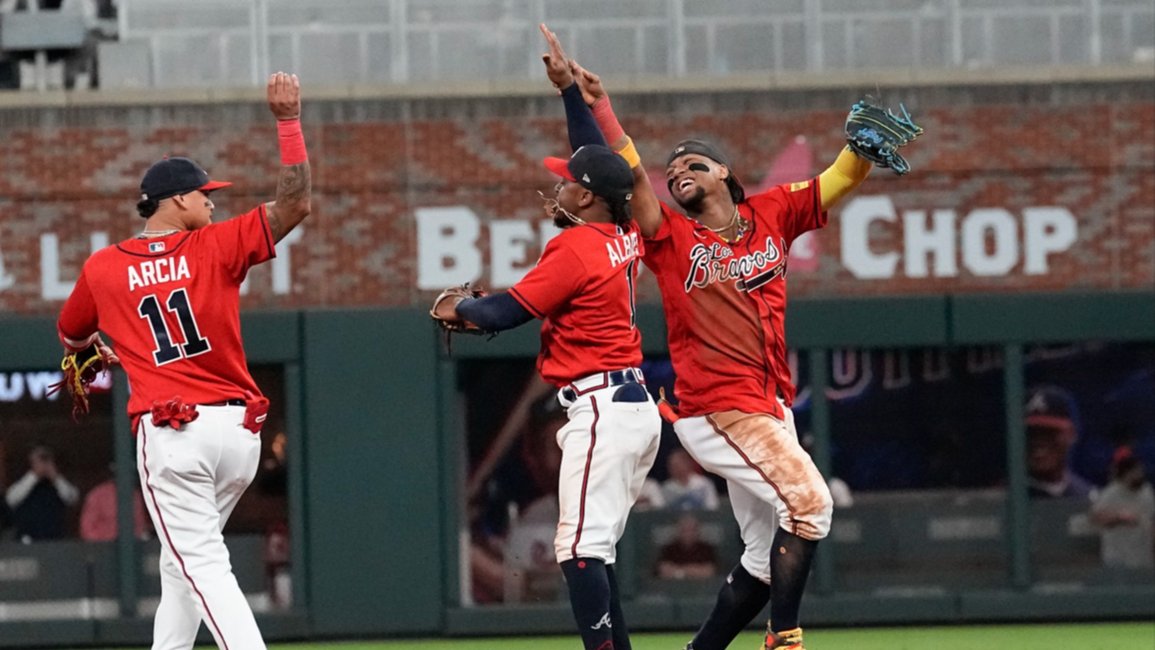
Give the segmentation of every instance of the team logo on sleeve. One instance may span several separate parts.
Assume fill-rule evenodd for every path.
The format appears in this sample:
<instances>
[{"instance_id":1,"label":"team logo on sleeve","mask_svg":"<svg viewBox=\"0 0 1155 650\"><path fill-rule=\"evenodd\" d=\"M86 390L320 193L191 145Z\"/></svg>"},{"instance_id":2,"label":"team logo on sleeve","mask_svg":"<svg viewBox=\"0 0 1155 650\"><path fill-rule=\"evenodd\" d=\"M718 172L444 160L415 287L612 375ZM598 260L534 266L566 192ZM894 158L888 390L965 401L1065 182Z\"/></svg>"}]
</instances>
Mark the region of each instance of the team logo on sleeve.
<instances>
[{"instance_id":1,"label":"team logo on sleeve","mask_svg":"<svg viewBox=\"0 0 1155 650\"><path fill-rule=\"evenodd\" d=\"M774 279L785 275L786 265L786 256L782 253L786 248L784 240L777 246L771 237L767 237L765 250L755 251L740 257L735 257L731 248L716 242L708 245L701 243L695 244L690 251L690 266L684 285L686 293L695 287L704 288L712 284L734 280L736 288L741 291L752 292Z\"/></svg>"}]
</instances>

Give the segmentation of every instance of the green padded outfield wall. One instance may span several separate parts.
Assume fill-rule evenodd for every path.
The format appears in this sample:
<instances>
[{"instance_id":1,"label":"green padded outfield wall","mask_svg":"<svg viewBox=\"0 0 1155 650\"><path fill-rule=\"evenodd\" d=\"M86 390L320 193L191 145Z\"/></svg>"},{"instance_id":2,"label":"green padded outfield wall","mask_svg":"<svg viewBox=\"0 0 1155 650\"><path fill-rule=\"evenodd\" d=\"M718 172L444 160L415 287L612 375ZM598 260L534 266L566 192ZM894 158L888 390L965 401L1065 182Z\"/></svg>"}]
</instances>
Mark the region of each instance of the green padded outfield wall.
<instances>
[{"instance_id":1,"label":"green padded outfield wall","mask_svg":"<svg viewBox=\"0 0 1155 650\"><path fill-rule=\"evenodd\" d=\"M440 530L444 480L435 419L436 335L425 312L408 310L310 312L305 315L304 371L306 446L309 602L314 631L319 634L434 633L440 628L444 598L440 568L447 551Z\"/></svg>"},{"instance_id":2,"label":"green padded outfield wall","mask_svg":"<svg viewBox=\"0 0 1155 650\"><path fill-rule=\"evenodd\" d=\"M261 617L270 638L415 635L501 631L481 620L494 614L457 608L455 490L459 454L452 408L441 423L438 415L439 391L446 391L444 405L453 405L452 385L444 374L460 358L526 357L536 350L536 327L526 327L491 340L458 338L451 360L423 308L251 313L244 316L246 345L254 362L284 362L297 368L296 387L286 384L286 410L298 413L301 434L290 473L299 477L294 518L303 530L303 584L297 586L303 621ZM1030 340L1155 340L1155 296L1150 291L1109 293L794 301L789 321L789 337L798 347L941 345ZM50 318L0 318L0 369L51 368L59 360ZM994 594L1011 600L1016 617L1068 616L1084 610L1098 616L1135 616L1140 607L1131 592L1083 594L1081 603L1026 592ZM114 620L95 625L78 622L52 628L69 638L50 641L80 645L116 639L122 645L143 642L149 636L146 621ZM960 600L903 613L912 620L961 620L991 617L991 594L968 593ZM661 310L645 305L638 318L648 333L648 354L663 354ZM856 620L891 620L842 594L831 595L841 616ZM28 624L0 623L0 647L12 647L7 640L27 639ZM541 613L551 630L569 625L563 608ZM654 627L678 623L666 612L646 620ZM499 618L516 628L525 612L514 610Z\"/></svg>"}]
</instances>

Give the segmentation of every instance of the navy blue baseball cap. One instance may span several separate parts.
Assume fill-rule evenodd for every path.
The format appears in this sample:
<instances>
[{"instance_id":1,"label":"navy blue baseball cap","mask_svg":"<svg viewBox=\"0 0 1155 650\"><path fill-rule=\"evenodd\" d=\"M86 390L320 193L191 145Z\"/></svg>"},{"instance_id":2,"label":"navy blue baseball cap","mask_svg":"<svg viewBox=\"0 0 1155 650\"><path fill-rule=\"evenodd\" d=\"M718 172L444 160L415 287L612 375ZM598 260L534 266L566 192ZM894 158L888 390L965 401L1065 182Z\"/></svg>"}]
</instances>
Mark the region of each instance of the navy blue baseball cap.
<instances>
[{"instance_id":1,"label":"navy blue baseball cap","mask_svg":"<svg viewBox=\"0 0 1155 650\"><path fill-rule=\"evenodd\" d=\"M211 180L207 172L191 159L183 157L172 157L163 159L155 163L147 170L140 184L141 198L147 201L156 201L197 190L206 192L230 186L231 182Z\"/></svg>"},{"instance_id":2,"label":"navy blue baseball cap","mask_svg":"<svg viewBox=\"0 0 1155 650\"><path fill-rule=\"evenodd\" d=\"M1055 386L1039 386L1030 389L1025 405L1025 421L1028 428L1034 430L1044 429L1057 430L1075 429L1076 409L1073 396L1067 391Z\"/></svg>"},{"instance_id":3,"label":"navy blue baseball cap","mask_svg":"<svg viewBox=\"0 0 1155 650\"><path fill-rule=\"evenodd\" d=\"M711 143L700 139L687 139L678 143L671 151L668 157L667 167L676 159L682 156L692 154L701 155L721 164L730 167L730 163L728 157L717 147Z\"/></svg>"},{"instance_id":4,"label":"navy blue baseball cap","mask_svg":"<svg viewBox=\"0 0 1155 650\"><path fill-rule=\"evenodd\" d=\"M543 162L546 168L564 179L578 183L596 195L611 200L629 200L632 196L634 185L633 173L625 159L606 146L591 144L580 147L569 159L553 157L545 158Z\"/></svg>"}]
</instances>

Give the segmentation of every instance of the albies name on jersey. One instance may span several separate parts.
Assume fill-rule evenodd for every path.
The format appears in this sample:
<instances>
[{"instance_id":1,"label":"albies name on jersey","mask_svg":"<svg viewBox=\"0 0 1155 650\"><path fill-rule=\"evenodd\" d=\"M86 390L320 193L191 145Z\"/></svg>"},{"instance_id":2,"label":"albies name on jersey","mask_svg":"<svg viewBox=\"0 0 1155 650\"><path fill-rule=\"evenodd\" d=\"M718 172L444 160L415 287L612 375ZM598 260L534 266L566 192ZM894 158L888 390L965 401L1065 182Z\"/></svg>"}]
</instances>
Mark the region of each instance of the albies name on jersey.
<instances>
[{"instance_id":1,"label":"albies name on jersey","mask_svg":"<svg viewBox=\"0 0 1155 650\"><path fill-rule=\"evenodd\" d=\"M736 279L736 287L742 291L751 292L778 277L785 275L786 259L782 252L786 249L785 241L781 240L780 245L776 246L772 237L767 237L765 250L755 251L740 257L735 257L731 247L715 242L710 244L698 243L690 251L691 264L684 285L687 293L695 287L704 288L711 284Z\"/></svg>"},{"instance_id":2,"label":"albies name on jersey","mask_svg":"<svg viewBox=\"0 0 1155 650\"><path fill-rule=\"evenodd\" d=\"M606 246L611 266L616 267L622 264L629 263L638 257L639 249L638 233L635 231L620 236L606 243Z\"/></svg>"},{"instance_id":3,"label":"albies name on jersey","mask_svg":"<svg viewBox=\"0 0 1155 650\"><path fill-rule=\"evenodd\" d=\"M186 258L182 255L175 258L161 258L144 261L137 265L128 267L129 291L157 284L191 278L188 264Z\"/></svg>"}]
</instances>

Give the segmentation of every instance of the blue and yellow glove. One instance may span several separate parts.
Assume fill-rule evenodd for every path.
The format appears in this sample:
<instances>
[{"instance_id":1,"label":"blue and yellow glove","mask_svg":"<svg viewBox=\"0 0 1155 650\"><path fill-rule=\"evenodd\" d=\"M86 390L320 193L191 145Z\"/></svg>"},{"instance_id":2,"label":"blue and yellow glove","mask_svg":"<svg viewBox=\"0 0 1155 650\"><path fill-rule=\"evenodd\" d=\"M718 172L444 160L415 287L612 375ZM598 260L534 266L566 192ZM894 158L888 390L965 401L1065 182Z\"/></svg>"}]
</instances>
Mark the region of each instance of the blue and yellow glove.
<instances>
[{"instance_id":1,"label":"blue and yellow glove","mask_svg":"<svg viewBox=\"0 0 1155 650\"><path fill-rule=\"evenodd\" d=\"M899 148L903 147L923 133L923 128L914 123L905 107L900 104L901 116L895 115L888 110L862 100L853 105L845 123L845 131L848 144L856 154L880 167L889 168L899 175L904 175L910 171L910 165L898 152Z\"/></svg>"}]
</instances>

